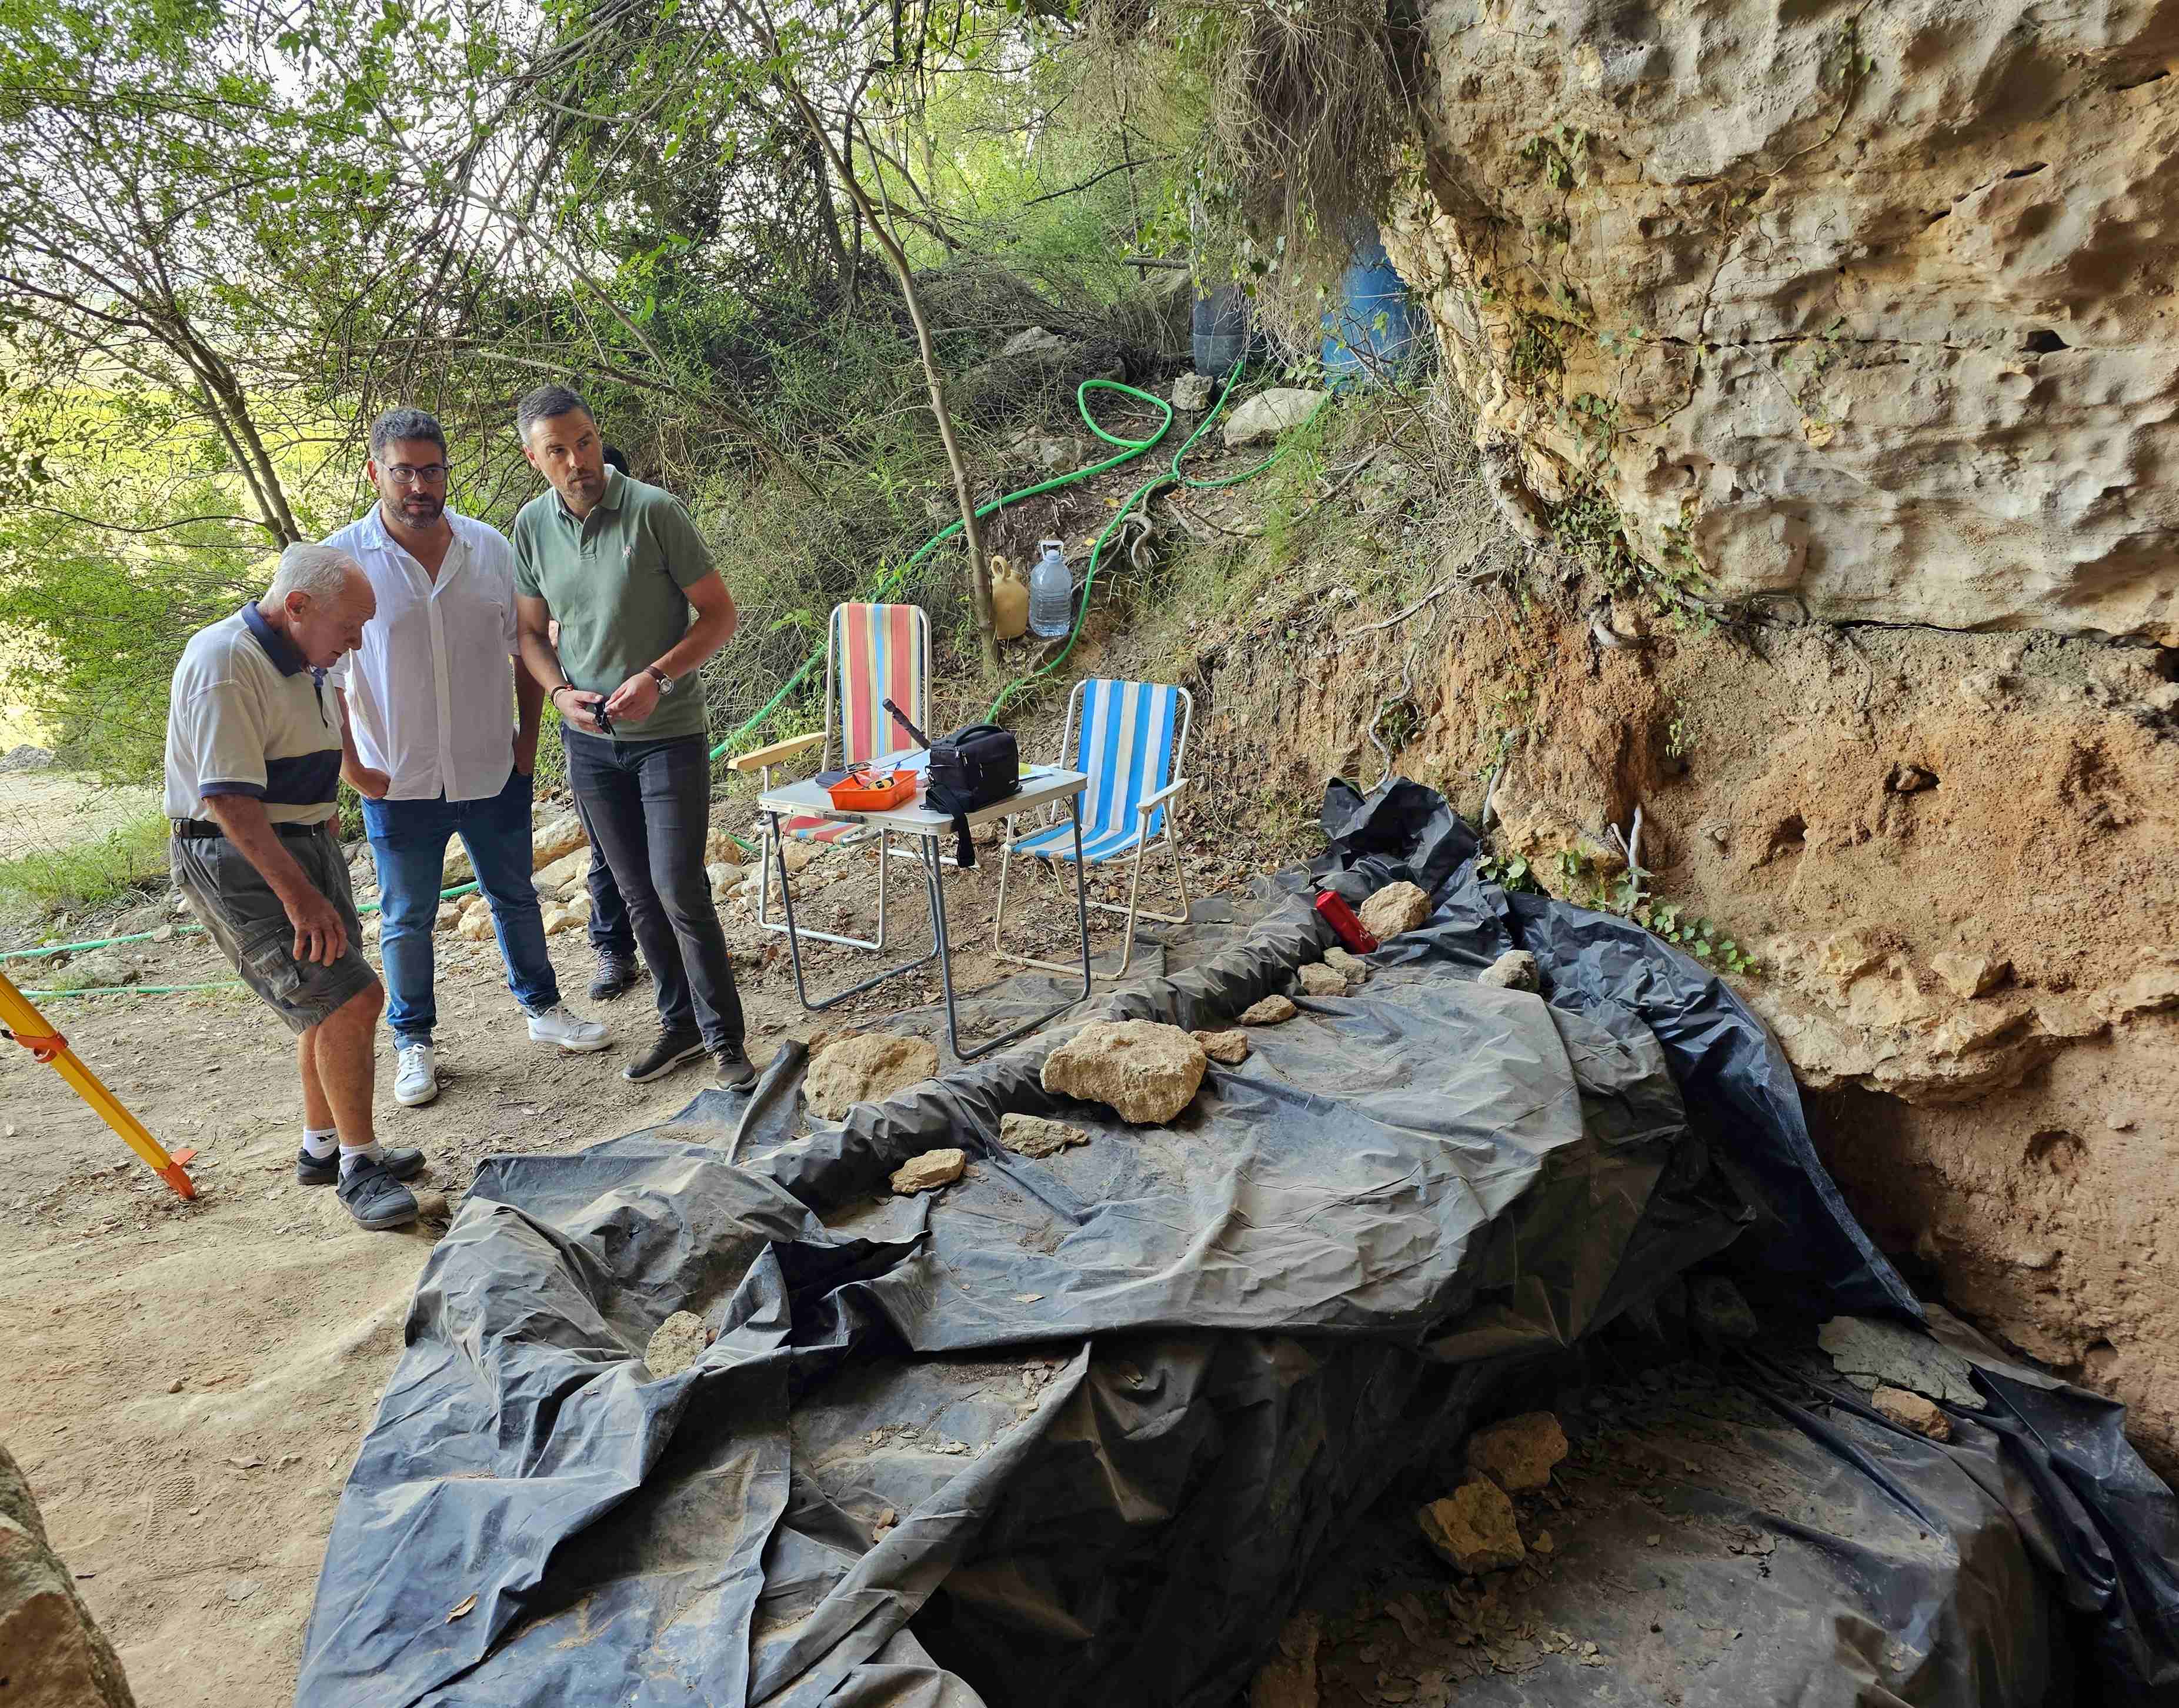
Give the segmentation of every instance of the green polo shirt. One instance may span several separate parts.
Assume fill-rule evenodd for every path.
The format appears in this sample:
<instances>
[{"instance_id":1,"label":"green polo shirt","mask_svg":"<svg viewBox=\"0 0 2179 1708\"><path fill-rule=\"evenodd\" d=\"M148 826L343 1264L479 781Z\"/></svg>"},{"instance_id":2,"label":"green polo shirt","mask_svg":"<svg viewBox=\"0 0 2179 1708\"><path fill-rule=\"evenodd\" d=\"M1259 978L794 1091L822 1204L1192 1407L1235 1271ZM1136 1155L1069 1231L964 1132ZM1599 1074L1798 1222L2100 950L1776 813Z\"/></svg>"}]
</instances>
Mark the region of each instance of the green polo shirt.
<instances>
[{"instance_id":1,"label":"green polo shirt","mask_svg":"<svg viewBox=\"0 0 2179 1708\"><path fill-rule=\"evenodd\" d=\"M511 530L519 594L544 600L559 626L558 656L570 681L579 689L608 694L678 644L694 615L683 590L713 568L701 535L681 503L668 492L608 468L603 498L587 518L578 520L552 489L530 502L519 513ZM706 727L700 677L683 677L647 721L614 724L616 739L651 740L704 733Z\"/></svg>"}]
</instances>

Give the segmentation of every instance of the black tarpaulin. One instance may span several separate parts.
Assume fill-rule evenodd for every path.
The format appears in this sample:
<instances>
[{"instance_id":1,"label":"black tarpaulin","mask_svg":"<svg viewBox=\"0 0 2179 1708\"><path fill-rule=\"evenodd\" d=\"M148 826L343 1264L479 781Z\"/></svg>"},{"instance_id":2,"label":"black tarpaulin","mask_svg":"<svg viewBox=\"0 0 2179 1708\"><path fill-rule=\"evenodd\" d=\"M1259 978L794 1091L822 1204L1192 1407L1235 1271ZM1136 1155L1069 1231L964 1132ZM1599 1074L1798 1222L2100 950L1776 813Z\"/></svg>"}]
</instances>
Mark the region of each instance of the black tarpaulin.
<instances>
[{"instance_id":1,"label":"black tarpaulin","mask_svg":"<svg viewBox=\"0 0 2179 1708\"><path fill-rule=\"evenodd\" d=\"M569 1156L491 1158L426 1267L407 1326L408 1346L339 1506L308 1634L298 1702L725 1704L1220 1703L1249 1677L1320 1548L1427 1447L1489 1409L1510 1374L1556 1355L1749 1227L1803 1225L1786 1266L1862 1307L1899 1288L1815 1164L1784 1067L1758 1025L1715 980L1591 940L1580 920L1535 919L1468 875L1472 839L1435 797L1405 784L1396 824L1353 802L1340 861L1419 859L1446 900L1431 925L1385 950L1359 995L1303 1004L1166 1128L1133 1128L1040 1088L1047 1038L806 1133L799 1112L799 1049L786 1050L746 1100L708 1093L674 1123ZM1203 964L1105 1001L1112 1016L1218 1024L1290 979L1330 936L1295 897ZM688 1371L654 1380L640 1360L650 1333L674 1310L702 1312L717 1338ZM1005 1111L1052 1115L1091 1131L1091 1143L1033 1162L997 1146ZM969 1173L941 1195L894 1198L886 1178L903 1160L943 1144L969 1152ZM1475 985L1473 973L1518 936L1540 949L1554 1000Z\"/></svg>"}]
</instances>

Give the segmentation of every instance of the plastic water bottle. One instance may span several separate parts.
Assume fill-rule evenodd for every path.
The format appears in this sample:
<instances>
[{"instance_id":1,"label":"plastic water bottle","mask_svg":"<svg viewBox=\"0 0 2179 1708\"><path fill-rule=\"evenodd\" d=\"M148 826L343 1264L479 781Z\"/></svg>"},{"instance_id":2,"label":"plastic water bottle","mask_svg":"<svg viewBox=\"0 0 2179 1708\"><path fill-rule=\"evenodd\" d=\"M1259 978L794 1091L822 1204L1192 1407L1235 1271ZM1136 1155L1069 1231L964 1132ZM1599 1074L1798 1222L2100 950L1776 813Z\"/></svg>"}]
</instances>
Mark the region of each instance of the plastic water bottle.
<instances>
[{"instance_id":1,"label":"plastic water bottle","mask_svg":"<svg viewBox=\"0 0 2179 1708\"><path fill-rule=\"evenodd\" d=\"M1029 582L1029 627L1035 635L1046 639L1063 636L1069 629L1073 618L1074 590L1072 573L1061 540L1045 540L1039 541L1041 555L1032 569Z\"/></svg>"}]
</instances>

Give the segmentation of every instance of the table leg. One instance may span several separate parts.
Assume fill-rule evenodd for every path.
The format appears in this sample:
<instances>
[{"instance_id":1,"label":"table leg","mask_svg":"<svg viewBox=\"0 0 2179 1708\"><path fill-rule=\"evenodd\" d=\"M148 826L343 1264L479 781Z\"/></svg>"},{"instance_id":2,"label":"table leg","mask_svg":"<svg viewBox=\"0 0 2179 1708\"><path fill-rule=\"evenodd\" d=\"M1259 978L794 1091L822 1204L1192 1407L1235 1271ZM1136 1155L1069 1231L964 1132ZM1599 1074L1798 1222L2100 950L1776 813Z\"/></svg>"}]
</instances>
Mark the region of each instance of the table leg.
<instances>
[{"instance_id":1,"label":"table leg","mask_svg":"<svg viewBox=\"0 0 2179 1708\"><path fill-rule=\"evenodd\" d=\"M941 946L941 973L947 1010L948 1041L957 1059L964 1063L981 1058L1038 1030L1091 995L1093 986L1081 835L1079 794L1068 797L1072 818L1077 881L1078 917L1081 945L1082 988L1079 996L1069 998L1003 1034L971 1047L964 1047L959 1039L958 1013L947 951L940 870L934 862L930 876L934 933ZM925 845L935 850L935 841Z\"/></svg>"},{"instance_id":2,"label":"table leg","mask_svg":"<svg viewBox=\"0 0 2179 1708\"><path fill-rule=\"evenodd\" d=\"M930 953L881 971L859 983L820 1001L812 1001L807 993L791 894L791 881L783 857L783 839L779 813L766 814L773 845L774 867L779 876L786 934L799 1000L808 1012L825 1012L848 998L860 994L885 981L921 967L943 953L941 903L933 892L934 946ZM926 847L936 846L925 838Z\"/></svg>"}]
</instances>

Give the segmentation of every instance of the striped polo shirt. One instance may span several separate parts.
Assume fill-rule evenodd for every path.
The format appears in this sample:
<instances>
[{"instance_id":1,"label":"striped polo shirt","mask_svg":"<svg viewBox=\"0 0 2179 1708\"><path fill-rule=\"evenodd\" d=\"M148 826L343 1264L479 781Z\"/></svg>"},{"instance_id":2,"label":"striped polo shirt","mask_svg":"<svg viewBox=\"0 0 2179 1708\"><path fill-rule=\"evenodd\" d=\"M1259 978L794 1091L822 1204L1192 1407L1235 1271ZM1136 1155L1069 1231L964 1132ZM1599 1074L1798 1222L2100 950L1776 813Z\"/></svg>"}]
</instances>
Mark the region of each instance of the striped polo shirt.
<instances>
[{"instance_id":1,"label":"striped polo shirt","mask_svg":"<svg viewBox=\"0 0 2179 1708\"><path fill-rule=\"evenodd\" d=\"M173 680L165 757L165 815L172 819L206 819L205 799L219 795L245 795L259 799L274 824L316 824L333 816L342 758L342 733L332 691L288 638L271 628L253 601L234 615L198 631L185 647Z\"/></svg>"}]
</instances>

